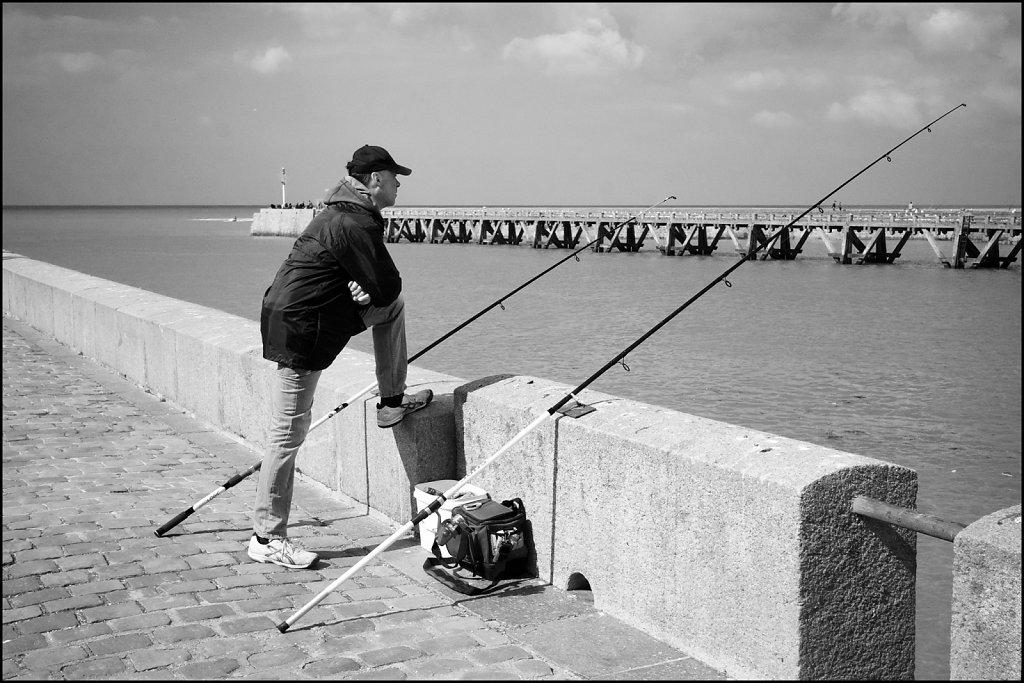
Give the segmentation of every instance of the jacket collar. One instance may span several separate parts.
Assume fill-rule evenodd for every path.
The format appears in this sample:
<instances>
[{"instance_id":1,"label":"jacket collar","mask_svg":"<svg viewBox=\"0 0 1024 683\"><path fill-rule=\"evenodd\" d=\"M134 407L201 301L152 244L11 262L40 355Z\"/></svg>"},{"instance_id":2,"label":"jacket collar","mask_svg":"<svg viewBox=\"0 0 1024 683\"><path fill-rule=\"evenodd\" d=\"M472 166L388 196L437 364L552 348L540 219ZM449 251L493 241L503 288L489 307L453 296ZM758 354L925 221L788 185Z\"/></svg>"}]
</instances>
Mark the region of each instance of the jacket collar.
<instances>
[{"instance_id":1,"label":"jacket collar","mask_svg":"<svg viewBox=\"0 0 1024 683\"><path fill-rule=\"evenodd\" d=\"M373 213L380 214L365 186L353 177L347 176L327 193L324 204L328 205L344 203L351 203L359 205Z\"/></svg>"}]
</instances>

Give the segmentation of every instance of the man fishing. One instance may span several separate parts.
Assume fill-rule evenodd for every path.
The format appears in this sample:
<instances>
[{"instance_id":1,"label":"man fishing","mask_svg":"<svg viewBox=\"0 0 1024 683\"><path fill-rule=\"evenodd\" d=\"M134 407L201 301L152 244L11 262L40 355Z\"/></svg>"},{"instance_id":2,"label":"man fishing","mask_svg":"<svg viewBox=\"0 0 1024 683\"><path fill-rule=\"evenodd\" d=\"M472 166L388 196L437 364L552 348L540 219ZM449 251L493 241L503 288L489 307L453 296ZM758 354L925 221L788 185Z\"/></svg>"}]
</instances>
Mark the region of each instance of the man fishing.
<instances>
[{"instance_id":1,"label":"man fishing","mask_svg":"<svg viewBox=\"0 0 1024 683\"><path fill-rule=\"evenodd\" d=\"M314 395L321 372L332 363L351 337L372 327L377 384L381 398L377 406L377 423L380 428L392 428L406 416L427 406L433 397L431 389L405 395L408 362L401 277L385 245L383 209L394 205L400 185L398 175L411 175L411 169L398 164L383 147L365 145L356 150L347 166L348 175L326 195L323 208L297 239L263 298L261 317L263 357L278 364L273 387L271 432L261 467L255 503L253 533L247 550L250 558L291 568L308 568L318 560L316 553L301 548L288 540L287 527L293 492L295 458L309 430Z\"/></svg>"}]
</instances>

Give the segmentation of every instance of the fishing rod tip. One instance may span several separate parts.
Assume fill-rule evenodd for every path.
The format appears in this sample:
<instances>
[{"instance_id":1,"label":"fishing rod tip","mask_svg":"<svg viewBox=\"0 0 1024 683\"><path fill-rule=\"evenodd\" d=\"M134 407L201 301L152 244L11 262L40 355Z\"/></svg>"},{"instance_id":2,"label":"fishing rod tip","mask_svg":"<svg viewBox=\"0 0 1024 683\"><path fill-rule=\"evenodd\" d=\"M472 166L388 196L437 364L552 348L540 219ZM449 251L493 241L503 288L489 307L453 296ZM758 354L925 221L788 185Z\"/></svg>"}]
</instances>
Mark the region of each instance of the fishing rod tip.
<instances>
[{"instance_id":1,"label":"fishing rod tip","mask_svg":"<svg viewBox=\"0 0 1024 683\"><path fill-rule=\"evenodd\" d=\"M671 195L666 198L669 200L675 200L678 198L674 195Z\"/></svg>"}]
</instances>

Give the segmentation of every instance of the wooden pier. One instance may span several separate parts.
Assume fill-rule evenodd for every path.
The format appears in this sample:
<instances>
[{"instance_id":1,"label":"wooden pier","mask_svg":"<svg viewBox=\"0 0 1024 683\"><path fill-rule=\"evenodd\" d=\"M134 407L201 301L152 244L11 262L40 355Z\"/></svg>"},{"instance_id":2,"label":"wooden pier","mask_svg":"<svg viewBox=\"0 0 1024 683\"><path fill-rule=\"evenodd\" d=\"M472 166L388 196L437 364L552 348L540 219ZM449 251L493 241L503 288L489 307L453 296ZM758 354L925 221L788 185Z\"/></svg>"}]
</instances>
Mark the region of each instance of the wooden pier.
<instances>
[{"instance_id":1,"label":"wooden pier","mask_svg":"<svg viewBox=\"0 0 1024 683\"><path fill-rule=\"evenodd\" d=\"M835 261L842 264L893 264L910 238L926 238L940 262L948 268L1008 268L1020 252L1021 213L1009 210L924 212L873 211L813 212L791 227L787 227L801 212L654 211L629 221L634 214L623 210L418 208L387 208L387 242L473 243L573 249L592 243L595 252L638 252L649 240L658 251L668 256L712 255L724 244L740 256L748 254L783 232L770 247L757 255L759 259L795 260L811 237L818 238Z\"/></svg>"}]
</instances>

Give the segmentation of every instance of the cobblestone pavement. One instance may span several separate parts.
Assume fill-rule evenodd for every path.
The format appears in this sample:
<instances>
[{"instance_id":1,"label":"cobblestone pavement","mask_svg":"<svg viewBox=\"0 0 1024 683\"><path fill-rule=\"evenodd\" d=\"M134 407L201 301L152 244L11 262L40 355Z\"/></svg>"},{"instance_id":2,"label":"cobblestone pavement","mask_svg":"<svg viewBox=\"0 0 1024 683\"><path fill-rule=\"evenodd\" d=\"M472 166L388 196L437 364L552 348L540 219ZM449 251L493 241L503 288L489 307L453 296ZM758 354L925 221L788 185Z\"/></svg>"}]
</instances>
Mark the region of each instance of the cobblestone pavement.
<instances>
[{"instance_id":1,"label":"cobblestone pavement","mask_svg":"<svg viewBox=\"0 0 1024 683\"><path fill-rule=\"evenodd\" d=\"M306 679L329 678L420 679L722 679L721 674L682 653L594 609L584 592L558 590L537 581L510 582L498 593L472 598L450 591L421 571L426 554L413 537L400 541L315 606L282 635L276 628L397 528L305 479L298 481L290 535L323 558L310 571L250 562L244 550L251 532L250 512L256 477L250 477L206 505L161 539L154 529L259 459L252 450L18 321L3 318L3 679Z\"/></svg>"}]
</instances>

